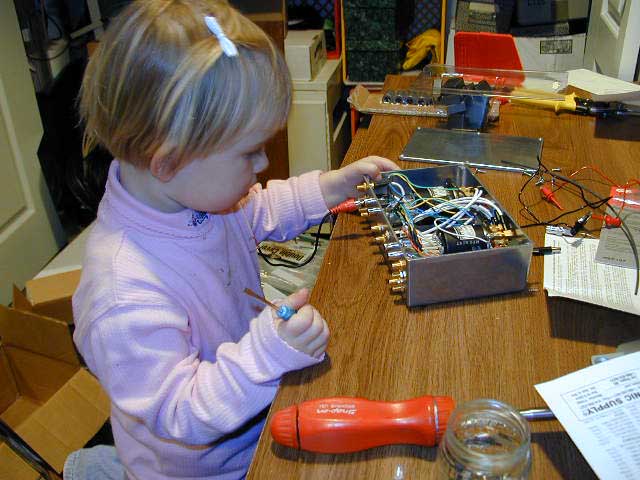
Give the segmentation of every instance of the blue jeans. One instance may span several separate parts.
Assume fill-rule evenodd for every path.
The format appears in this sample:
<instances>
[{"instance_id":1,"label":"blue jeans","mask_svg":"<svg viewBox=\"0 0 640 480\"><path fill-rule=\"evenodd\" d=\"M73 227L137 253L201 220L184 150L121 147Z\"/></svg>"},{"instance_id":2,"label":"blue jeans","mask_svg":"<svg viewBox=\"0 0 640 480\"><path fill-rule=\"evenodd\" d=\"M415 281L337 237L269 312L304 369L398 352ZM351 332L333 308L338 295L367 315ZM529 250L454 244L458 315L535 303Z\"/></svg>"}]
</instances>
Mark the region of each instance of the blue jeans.
<instances>
[{"instance_id":1,"label":"blue jeans","mask_svg":"<svg viewBox=\"0 0 640 480\"><path fill-rule=\"evenodd\" d=\"M124 468L117 456L114 446L99 445L94 447L75 451L68 456L65 462L63 474L64 480L126 480L126 476Z\"/></svg>"}]
</instances>

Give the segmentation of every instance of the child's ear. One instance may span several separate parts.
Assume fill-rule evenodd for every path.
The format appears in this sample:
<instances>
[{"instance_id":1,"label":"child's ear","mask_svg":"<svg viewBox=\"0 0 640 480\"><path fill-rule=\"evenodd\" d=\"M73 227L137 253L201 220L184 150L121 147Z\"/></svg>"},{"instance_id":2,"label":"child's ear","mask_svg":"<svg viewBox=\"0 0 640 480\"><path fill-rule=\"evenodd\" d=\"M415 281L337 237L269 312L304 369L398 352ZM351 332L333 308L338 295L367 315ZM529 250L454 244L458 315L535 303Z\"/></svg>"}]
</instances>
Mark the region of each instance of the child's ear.
<instances>
[{"instance_id":1,"label":"child's ear","mask_svg":"<svg viewBox=\"0 0 640 480\"><path fill-rule=\"evenodd\" d=\"M176 167L176 157L172 154L173 150L167 147L163 146L154 153L149 166L149 169L152 175L160 181L165 183L170 181L174 177L177 170Z\"/></svg>"}]
</instances>

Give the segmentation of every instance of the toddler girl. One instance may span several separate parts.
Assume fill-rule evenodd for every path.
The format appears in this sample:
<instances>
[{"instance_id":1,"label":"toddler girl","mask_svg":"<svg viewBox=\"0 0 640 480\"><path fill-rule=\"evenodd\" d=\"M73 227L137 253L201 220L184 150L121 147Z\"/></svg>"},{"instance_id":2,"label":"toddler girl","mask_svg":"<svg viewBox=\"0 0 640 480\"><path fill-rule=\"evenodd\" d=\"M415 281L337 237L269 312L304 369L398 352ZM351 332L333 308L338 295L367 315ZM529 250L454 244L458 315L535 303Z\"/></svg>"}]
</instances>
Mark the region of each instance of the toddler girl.
<instances>
[{"instance_id":1,"label":"toddler girl","mask_svg":"<svg viewBox=\"0 0 640 480\"><path fill-rule=\"evenodd\" d=\"M88 242L81 282L74 297L75 343L111 399L111 421L118 456L129 479L231 479L245 476L263 424L263 410L271 403L283 373L315 364L323 360L329 334L324 318L308 302L308 292L302 289L285 300L298 311L287 323L275 317L273 311L243 293L245 288L261 292L256 244L265 239L284 241L320 222L330 208L353 195L364 174L377 178L380 171L397 168L392 161L371 156L339 170L322 173L315 171L284 181L271 181L265 189L256 184L256 174L269 165L264 150L265 142L286 123L291 93L286 63L262 30L222 0L140 0L129 5L109 27L88 66L82 86L80 112L86 125L85 152L100 143L114 156L97 219Z\"/></svg>"}]
</instances>

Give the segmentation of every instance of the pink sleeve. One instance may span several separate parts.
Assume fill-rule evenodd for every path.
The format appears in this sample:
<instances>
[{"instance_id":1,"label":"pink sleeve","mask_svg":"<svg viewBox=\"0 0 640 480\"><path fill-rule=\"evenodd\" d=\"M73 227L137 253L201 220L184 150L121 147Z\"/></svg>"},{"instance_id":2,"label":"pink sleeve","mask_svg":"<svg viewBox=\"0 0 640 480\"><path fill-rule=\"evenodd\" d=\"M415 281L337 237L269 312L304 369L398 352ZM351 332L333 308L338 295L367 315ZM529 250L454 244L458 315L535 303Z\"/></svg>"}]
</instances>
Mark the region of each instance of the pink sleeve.
<instances>
[{"instance_id":1,"label":"pink sleeve","mask_svg":"<svg viewBox=\"0 0 640 480\"><path fill-rule=\"evenodd\" d=\"M319 223L328 212L320 187L319 178L321 171L314 171L284 180L270 180L264 190L259 184L252 188L244 206L257 241L267 240L284 241L294 237L311 226Z\"/></svg>"},{"instance_id":2,"label":"pink sleeve","mask_svg":"<svg viewBox=\"0 0 640 480\"><path fill-rule=\"evenodd\" d=\"M96 374L115 405L125 413L139 419L156 435L189 444L207 444L236 429L263 409L273 400L281 376L288 371L302 368L322 361L292 348L277 336L271 312L265 309L260 315L252 320L249 332L237 343L223 343L217 349L215 362L201 361L196 350L189 342L190 332L187 319L183 312L171 307L117 307L95 323L89 336L85 338L84 350L90 349L90 357L96 365L89 365Z\"/></svg>"}]
</instances>

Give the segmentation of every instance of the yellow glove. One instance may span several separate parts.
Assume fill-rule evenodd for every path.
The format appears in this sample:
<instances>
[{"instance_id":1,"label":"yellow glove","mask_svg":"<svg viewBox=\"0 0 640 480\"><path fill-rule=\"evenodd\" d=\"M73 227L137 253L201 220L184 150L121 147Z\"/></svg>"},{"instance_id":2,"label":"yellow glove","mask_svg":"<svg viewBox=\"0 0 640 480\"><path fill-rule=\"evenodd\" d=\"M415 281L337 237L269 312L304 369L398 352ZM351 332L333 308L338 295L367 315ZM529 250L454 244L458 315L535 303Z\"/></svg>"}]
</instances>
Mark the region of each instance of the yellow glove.
<instances>
[{"instance_id":1,"label":"yellow glove","mask_svg":"<svg viewBox=\"0 0 640 480\"><path fill-rule=\"evenodd\" d=\"M409 70L421 62L425 58L426 58L429 52L432 52L432 63L439 63L438 53L440 42L440 32L435 29L430 29L413 38L407 43L408 49L405 60L402 67L405 70Z\"/></svg>"}]
</instances>

